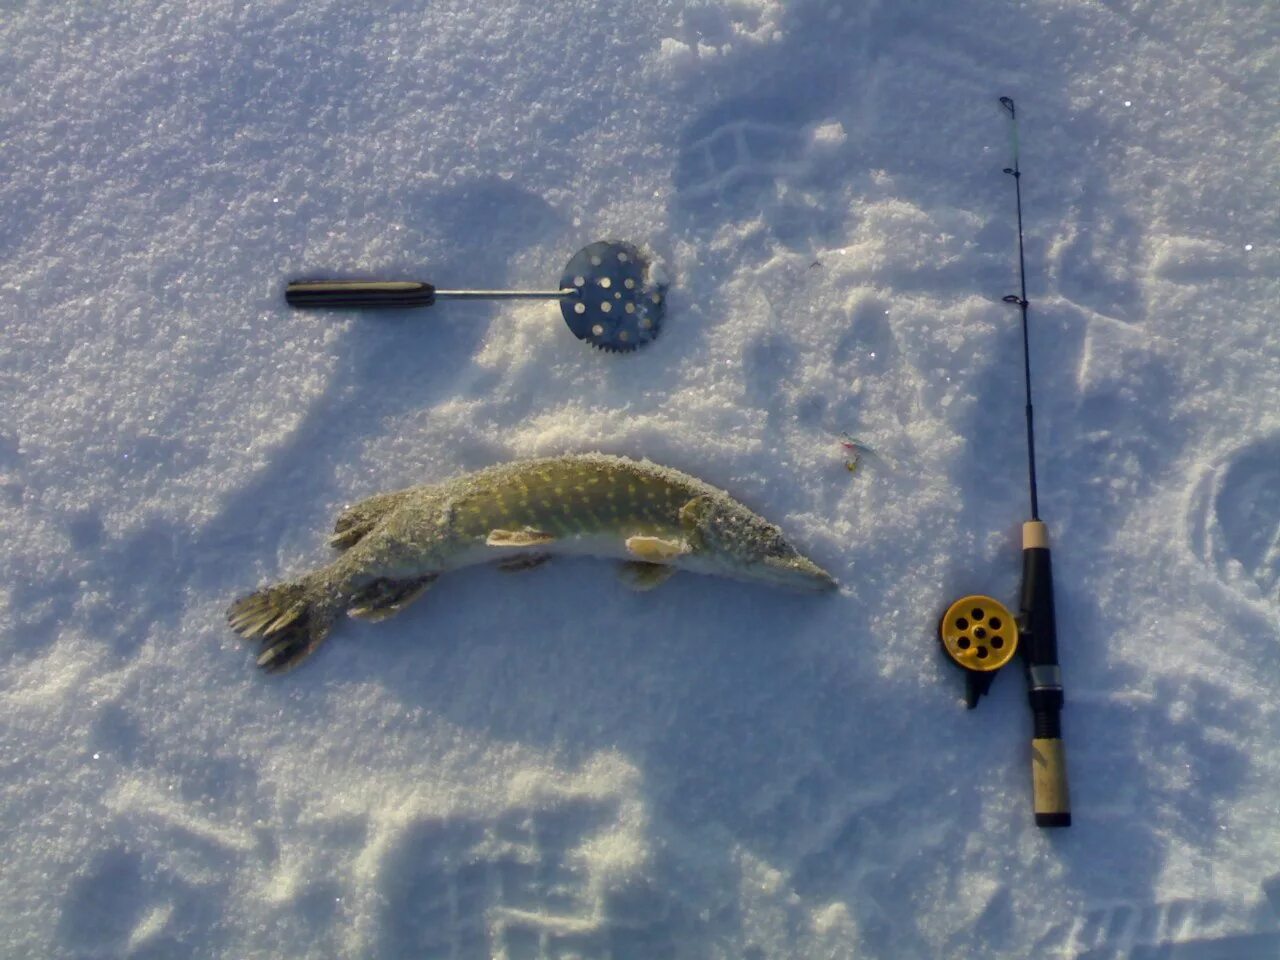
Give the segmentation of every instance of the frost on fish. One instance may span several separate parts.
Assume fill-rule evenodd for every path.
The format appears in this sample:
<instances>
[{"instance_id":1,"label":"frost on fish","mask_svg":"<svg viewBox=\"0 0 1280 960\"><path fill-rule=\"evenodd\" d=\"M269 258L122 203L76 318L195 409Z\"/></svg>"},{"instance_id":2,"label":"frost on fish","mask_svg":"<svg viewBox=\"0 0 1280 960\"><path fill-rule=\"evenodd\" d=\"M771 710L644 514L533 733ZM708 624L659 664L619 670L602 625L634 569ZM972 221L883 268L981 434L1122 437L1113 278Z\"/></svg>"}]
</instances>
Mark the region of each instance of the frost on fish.
<instances>
[{"instance_id":1,"label":"frost on fish","mask_svg":"<svg viewBox=\"0 0 1280 960\"><path fill-rule=\"evenodd\" d=\"M227 614L232 629L246 639L260 641L258 665L272 673L296 666L322 642L339 613L374 621L393 616L418 598L444 572L491 561L508 570L528 569L555 555L584 555L624 561L623 580L640 591L653 589L679 569L814 591L830 590L837 584L826 572L792 548L778 529L721 490L674 469L613 456L590 454L514 462L496 466L446 482L374 496L342 512L329 543L343 551L335 561L297 580L264 588L233 603Z\"/></svg>"}]
</instances>

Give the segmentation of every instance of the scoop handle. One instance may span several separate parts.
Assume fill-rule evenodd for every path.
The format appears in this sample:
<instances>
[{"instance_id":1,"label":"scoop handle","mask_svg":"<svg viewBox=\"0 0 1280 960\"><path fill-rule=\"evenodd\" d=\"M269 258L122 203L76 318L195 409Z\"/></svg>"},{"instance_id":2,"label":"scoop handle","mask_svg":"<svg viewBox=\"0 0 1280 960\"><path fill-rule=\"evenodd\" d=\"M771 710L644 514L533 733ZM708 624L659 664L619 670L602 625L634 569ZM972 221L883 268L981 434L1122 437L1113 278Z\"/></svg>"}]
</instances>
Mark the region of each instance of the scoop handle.
<instances>
[{"instance_id":1,"label":"scoop handle","mask_svg":"<svg viewBox=\"0 0 1280 960\"><path fill-rule=\"evenodd\" d=\"M423 307L432 305L436 298L436 288L431 284L418 281L298 281L287 284L285 295L286 301L292 307L304 309L350 309Z\"/></svg>"}]
</instances>

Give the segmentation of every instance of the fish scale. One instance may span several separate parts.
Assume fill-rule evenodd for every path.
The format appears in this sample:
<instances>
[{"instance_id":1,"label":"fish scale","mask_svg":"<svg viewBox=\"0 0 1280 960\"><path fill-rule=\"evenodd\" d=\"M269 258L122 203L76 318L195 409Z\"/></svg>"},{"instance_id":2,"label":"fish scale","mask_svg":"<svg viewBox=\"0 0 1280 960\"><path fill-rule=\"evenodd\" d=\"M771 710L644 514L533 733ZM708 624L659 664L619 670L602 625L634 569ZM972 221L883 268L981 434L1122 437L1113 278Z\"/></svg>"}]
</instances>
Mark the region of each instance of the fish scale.
<instances>
[{"instance_id":1,"label":"fish scale","mask_svg":"<svg viewBox=\"0 0 1280 960\"><path fill-rule=\"evenodd\" d=\"M616 469L608 463L569 470L564 465L550 464L518 477L493 476L457 500L460 506L476 508L456 530L460 537L483 540L495 528L535 529L568 536L626 527L631 533L679 532L678 507L699 493L693 489L663 491L651 478ZM507 491L513 488L526 496L527 506L517 499L514 504Z\"/></svg>"}]
</instances>

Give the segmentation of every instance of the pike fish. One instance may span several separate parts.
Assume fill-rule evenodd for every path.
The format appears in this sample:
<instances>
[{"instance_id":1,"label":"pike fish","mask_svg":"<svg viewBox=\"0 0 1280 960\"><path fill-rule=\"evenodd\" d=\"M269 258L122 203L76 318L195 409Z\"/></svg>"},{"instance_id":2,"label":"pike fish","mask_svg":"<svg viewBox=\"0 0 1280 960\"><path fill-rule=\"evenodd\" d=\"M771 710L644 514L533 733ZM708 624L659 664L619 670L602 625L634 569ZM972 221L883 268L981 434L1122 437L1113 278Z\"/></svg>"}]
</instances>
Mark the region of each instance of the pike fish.
<instances>
[{"instance_id":1,"label":"pike fish","mask_svg":"<svg viewBox=\"0 0 1280 960\"><path fill-rule=\"evenodd\" d=\"M374 621L393 616L419 597L443 573L491 561L508 570L529 569L556 555L583 555L624 561L623 576L637 590L654 588L679 569L810 591L829 591L838 585L828 573L796 551L775 527L724 492L688 474L649 462L596 453L519 461L487 468L446 482L378 495L353 505L338 517L330 544L344 552L332 562L300 578L261 589L233 603L226 614L231 628L246 639L260 642L257 665L271 673L296 667L324 640L339 613Z\"/></svg>"}]
</instances>

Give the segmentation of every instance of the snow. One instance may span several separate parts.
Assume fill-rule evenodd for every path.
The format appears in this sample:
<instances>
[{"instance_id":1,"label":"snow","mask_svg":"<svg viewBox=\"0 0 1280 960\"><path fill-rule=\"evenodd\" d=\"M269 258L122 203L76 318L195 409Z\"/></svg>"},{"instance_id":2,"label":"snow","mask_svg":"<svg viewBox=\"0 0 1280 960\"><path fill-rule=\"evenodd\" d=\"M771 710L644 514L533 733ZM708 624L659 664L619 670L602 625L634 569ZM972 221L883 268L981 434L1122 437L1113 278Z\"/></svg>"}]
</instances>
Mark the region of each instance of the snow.
<instances>
[{"instance_id":1,"label":"snow","mask_svg":"<svg viewBox=\"0 0 1280 960\"><path fill-rule=\"evenodd\" d=\"M904 3L741 0L535 4L140 1L122 6L14 4L0 23L5 176L0 179L0 534L0 764L6 869L0 872L0 953L7 957L595 957L1274 957L1280 950L1280 381L1276 7L1237 0ZM520 457L592 450L651 457L734 492L840 579L843 591L822 600L686 574L645 595L626 592L605 564L572 559L523 574L457 573L386 624L347 623L295 674L263 677L222 620L234 596L323 562L331 518L358 498ZM934 634L940 611L968 591L1015 601L1026 499L1018 312L998 301L1017 284L1008 126L996 97L1019 104L1042 510L1053 539L1074 826L1045 832L1031 820L1026 683L1012 668L972 713ZM458 303L381 316L288 310L283 283L301 276L416 277L451 287L545 288L585 243L614 236L647 246L667 264L672 285L663 337L633 356L606 356L577 343L548 303ZM850 474L837 439L847 430L882 455Z\"/></svg>"}]
</instances>

